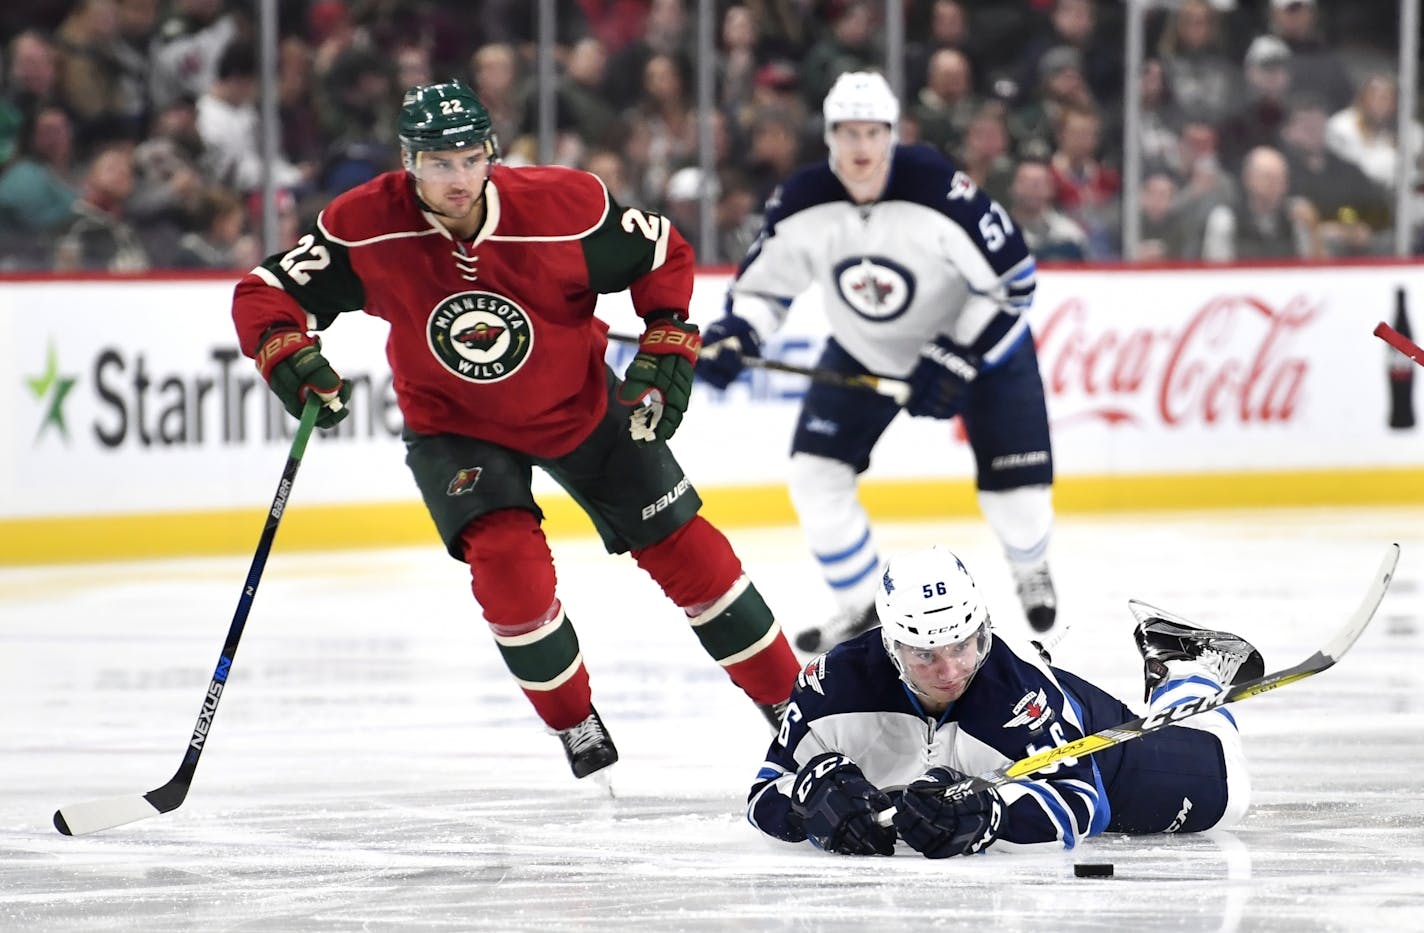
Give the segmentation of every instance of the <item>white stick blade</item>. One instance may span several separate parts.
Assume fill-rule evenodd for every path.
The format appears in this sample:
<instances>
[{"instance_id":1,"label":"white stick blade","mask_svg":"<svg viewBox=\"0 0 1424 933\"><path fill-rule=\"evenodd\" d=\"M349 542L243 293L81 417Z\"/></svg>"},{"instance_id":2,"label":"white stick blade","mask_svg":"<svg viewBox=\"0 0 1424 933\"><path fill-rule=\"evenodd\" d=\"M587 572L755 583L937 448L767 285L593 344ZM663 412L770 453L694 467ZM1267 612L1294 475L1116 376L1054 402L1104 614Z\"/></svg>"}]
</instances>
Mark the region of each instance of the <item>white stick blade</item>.
<instances>
[{"instance_id":1,"label":"white stick blade","mask_svg":"<svg viewBox=\"0 0 1424 933\"><path fill-rule=\"evenodd\" d=\"M85 802L64 807L54 813L54 823L57 830L65 835L78 836L104 830L157 815L161 812L141 795L128 795Z\"/></svg>"}]
</instances>

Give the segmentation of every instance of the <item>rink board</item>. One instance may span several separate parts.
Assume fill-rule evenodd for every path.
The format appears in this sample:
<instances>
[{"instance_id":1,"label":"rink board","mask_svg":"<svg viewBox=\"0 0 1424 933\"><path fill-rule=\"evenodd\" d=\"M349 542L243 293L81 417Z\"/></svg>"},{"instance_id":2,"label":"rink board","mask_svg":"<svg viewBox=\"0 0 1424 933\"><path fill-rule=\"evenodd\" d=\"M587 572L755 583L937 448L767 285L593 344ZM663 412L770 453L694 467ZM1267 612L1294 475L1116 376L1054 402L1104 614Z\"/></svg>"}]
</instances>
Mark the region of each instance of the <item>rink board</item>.
<instances>
[{"instance_id":1,"label":"rink board","mask_svg":"<svg viewBox=\"0 0 1424 933\"><path fill-rule=\"evenodd\" d=\"M1044 271L1032 319L1052 417L1060 512L1424 502L1424 428L1390 429L1389 349L1370 334L1378 320L1393 320L1396 289L1420 295L1424 280L1416 267L1390 264L1355 267ZM0 563L241 551L253 546L295 427L236 348L229 313L232 280L174 279L10 281L0 293L0 356L10 377L0 382ZM327 354L355 388L352 418L310 444L282 535L284 546L311 548L434 542L433 531L403 461L399 417L384 356L385 323L353 313L324 335ZM797 377L757 371L722 394L698 385L689 418L672 445L717 521L729 526L785 523L793 518L784 487L789 439L805 381ZM879 446L863 486L875 517L922 519L977 515L971 457L958 424L900 417ZM790 362L812 365L826 334L814 293L800 300L768 352ZM591 527L568 499L542 476L537 487L553 534L586 533ZM692 312L703 323L719 314L726 275L699 275ZM638 332L625 294L604 299L599 313L616 332ZM615 345L609 360L621 372L633 350Z\"/></svg>"}]
</instances>

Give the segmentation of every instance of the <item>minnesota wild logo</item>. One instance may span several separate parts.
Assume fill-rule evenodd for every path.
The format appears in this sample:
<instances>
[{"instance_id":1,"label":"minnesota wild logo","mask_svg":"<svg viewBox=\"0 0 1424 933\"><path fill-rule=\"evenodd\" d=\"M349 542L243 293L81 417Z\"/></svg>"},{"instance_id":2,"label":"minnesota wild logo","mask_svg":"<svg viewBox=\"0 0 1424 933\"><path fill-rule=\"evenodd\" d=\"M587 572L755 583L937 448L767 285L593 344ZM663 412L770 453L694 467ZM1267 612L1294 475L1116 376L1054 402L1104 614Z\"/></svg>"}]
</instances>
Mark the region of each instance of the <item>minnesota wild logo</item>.
<instances>
[{"instance_id":1,"label":"minnesota wild logo","mask_svg":"<svg viewBox=\"0 0 1424 933\"><path fill-rule=\"evenodd\" d=\"M533 332L528 314L505 296L485 291L469 291L450 296L434 308L429 319L427 334L431 350L454 375L474 383L491 383L501 381L516 372L527 359L533 343Z\"/></svg>"}]
</instances>

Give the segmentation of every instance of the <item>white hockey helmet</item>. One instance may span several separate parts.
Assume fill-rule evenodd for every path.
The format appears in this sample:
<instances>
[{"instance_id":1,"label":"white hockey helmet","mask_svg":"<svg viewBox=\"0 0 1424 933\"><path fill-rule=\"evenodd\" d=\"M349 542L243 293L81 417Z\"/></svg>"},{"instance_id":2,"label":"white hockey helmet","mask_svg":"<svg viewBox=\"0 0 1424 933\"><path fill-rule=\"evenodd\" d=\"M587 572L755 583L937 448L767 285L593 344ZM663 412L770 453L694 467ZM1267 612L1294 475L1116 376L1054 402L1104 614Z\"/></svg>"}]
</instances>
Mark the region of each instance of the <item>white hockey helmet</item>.
<instances>
[{"instance_id":1,"label":"white hockey helmet","mask_svg":"<svg viewBox=\"0 0 1424 933\"><path fill-rule=\"evenodd\" d=\"M895 556L886 565L875 597L885 650L906 683L919 694L927 695L927 686L916 682L906 668L916 659L926 662L940 649L963 644L961 654L971 677L987 656L990 645L991 619L973 578L959 557L941 544Z\"/></svg>"},{"instance_id":2,"label":"white hockey helmet","mask_svg":"<svg viewBox=\"0 0 1424 933\"><path fill-rule=\"evenodd\" d=\"M838 77L823 101L824 138L828 147L832 145L832 132L837 123L847 121L868 121L888 124L892 134L892 143L898 140L899 101L884 77L877 72L846 72Z\"/></svg>"}]
</instances>

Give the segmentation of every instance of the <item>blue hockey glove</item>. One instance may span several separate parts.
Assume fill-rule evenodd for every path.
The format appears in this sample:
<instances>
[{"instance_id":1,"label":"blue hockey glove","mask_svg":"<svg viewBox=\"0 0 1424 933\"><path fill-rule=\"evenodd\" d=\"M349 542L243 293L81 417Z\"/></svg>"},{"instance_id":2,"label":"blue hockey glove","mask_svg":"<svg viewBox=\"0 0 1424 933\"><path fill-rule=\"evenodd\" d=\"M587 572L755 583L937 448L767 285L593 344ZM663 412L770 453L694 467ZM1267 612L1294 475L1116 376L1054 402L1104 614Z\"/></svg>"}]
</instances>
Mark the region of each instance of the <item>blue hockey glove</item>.
<instances>
[{"instance_id":1,"label":"blue hockey glove","mask_svg":"<svg viewBox=\"0 0 1424 933\"><path fill-rule=\"evenodd\" d=\"M928 858L941 858L978 853L985 849L999 836L1003 803L999 794L992 789L957 799L944 797L946 788L964 779L966 775L949 768L937 767L905 788L899 799L893 824L901 839Z\"/></svg>"},{"instance_id":2,"label":"blue hockey glove","mask_svg":"<svg viewBox=\"0 0 1424 933\"><path fill-rule=\"evenodd\" d=\"M982 362L977 355L941 335L921 348L919 363L909 376L910 396L905 407L911 416L944 419L953 418L960 410L967 387L978 377Z\"/></svg>"},{"instance_id":3,"label":"blue hockey glove","mask_svg":"<svg viewBox=\"0 0 1424 933\"><path fill-rule=\"evenodd\" d=\"M891 806L891 800L878 788L866 780L860 768L848 757L834 753L824 753L812 759L801 768L793 784L791 800L793 812L801 819L804 830L814 845L826 851L849 855L893 855L895 842L895 831L877 822L877 814Z\"/></svg>"},{"instance_id":4,"label":"blue hockey glove","mask_svg":"<svg viewBox=\"0 0 1424 933\"><path fill-rule=\"evenodd\" d=\"M746 320L733 315L728 315L709 325L703 333L703 346L710 352L698 360L696 374L715 389L723 390L735 380L744 368L744 357L759 358L761 354L761 342L756 332Z\"/></svg>"}]
</instances>

